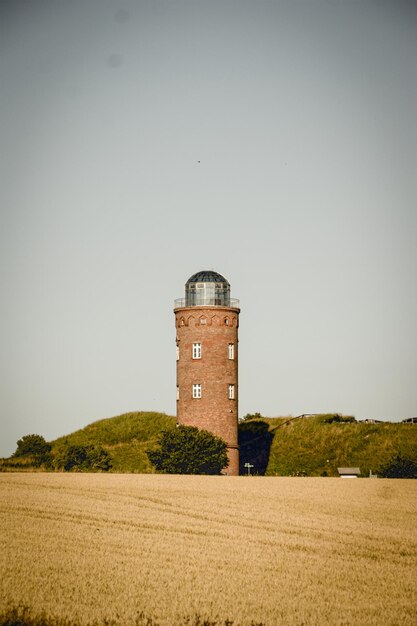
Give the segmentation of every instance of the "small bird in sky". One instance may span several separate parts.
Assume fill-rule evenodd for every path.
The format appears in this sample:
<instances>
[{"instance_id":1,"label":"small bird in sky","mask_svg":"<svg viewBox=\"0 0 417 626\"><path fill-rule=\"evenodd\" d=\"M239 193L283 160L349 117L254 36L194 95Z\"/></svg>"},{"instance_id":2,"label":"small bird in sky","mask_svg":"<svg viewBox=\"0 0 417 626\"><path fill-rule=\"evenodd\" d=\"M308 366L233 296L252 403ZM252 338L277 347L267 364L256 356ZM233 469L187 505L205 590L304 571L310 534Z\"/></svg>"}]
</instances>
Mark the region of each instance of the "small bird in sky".
<instances>
[{"instance_id":1,"label":"small bird in sky","mask_svg":"<svg viewBox=\"0 0 417 626\"><path fill-rule=\"evenodd\" d=\"M198 160L197 163L200 163L202 161Z\"/></svg>"}]
</instances>

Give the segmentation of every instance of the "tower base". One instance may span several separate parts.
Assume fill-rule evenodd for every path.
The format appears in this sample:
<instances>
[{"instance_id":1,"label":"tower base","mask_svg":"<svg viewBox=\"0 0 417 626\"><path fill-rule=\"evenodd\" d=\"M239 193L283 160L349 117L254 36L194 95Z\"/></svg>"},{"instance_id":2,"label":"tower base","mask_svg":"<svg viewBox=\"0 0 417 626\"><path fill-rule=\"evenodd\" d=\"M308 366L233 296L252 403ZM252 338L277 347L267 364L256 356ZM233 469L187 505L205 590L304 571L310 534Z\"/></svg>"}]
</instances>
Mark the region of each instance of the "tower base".
<instances>
[{"instance_id":1,"label":"tower base","mask_svg":"<svg viewBox=\"0 0 417 626\"><path fill-rule=\"evenodd\" d=\"M223 471L225 475L230 476L239 476L239 451L238 447L228 447L227 452L229 463L227 467Z\"/></svg>"}]
</instances>

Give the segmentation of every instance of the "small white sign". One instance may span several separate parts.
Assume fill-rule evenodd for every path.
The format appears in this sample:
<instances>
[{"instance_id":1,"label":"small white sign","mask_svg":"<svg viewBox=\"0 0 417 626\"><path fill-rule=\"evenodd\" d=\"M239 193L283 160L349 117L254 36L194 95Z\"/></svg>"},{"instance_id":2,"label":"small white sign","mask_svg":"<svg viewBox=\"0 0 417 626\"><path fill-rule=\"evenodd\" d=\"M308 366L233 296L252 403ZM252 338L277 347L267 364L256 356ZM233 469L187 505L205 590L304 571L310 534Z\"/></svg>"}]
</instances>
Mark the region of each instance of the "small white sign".
<instances>
[{"instance_id":1,"label":"small white sign","mask_svg":"<svg viewBox=\"0 0 417 626\"><path fill-rule=\"evenodd\" d=\"M251 464L247 462L247 463L244 464L244 467L246 467L248 471L248 475L250 475L250 469L254 467L255 466Z\"/></svg>"}]
</instances>

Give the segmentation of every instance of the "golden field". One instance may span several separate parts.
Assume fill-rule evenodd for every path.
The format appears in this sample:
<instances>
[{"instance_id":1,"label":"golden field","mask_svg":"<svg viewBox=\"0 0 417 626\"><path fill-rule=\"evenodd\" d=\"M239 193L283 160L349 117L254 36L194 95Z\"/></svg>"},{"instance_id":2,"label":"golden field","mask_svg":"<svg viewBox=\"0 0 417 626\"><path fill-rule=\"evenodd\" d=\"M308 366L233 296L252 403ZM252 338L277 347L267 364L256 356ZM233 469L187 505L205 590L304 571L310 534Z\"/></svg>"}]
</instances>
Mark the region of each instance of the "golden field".
<instances>
[{"instance_id":1,"label":"golden field","mask_svg":"<svg viewBox=\"0 0 417 626\"><path fill-rule=\"evenodd\" d=\"M148 624L173 625L192 624L275 625L415 625L417 621L417 481L366 479L166 476L160 475L51 474L0 474L1 546L0 613L18 605L29 607L31 615L45 615L74 624Z\"/></svg>"}]
</instances>

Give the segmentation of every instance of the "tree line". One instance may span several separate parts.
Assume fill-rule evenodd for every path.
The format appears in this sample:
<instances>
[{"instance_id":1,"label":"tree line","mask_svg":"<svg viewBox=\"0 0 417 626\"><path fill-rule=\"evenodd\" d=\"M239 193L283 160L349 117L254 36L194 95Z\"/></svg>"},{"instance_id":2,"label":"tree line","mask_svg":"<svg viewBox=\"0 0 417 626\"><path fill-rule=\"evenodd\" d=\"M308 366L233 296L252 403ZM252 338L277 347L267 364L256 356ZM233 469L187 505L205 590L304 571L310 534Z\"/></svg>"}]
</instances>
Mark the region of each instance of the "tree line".
<instances>
[{"instance_id":1,"label":"tree line","mask_svg":"<svg viewBox=\"0 0 417 626\"><path fill-rule=\"evenodd\" d=\"M59 447L52 455L52 446L45 440L43 436L36 434L30 434L24 436L17 441L17 448L12 458L30 458L33 466L63 471L89 471L93 472L110 470L112 466L110 454L105 450L99 446L91 445L74 445Z\"/></svg>"},{"instance_id":2,"label":"tree line","mask_svg":"<svg viewBox=\"0 0 417 626\"><path fill-rule=\"evenodd\" d=\"M145 451L156 472L175 474L194 474L217 475L223 473L228 464L226 443L220 438L207 431L190 426L178 425L176 429L161 432L156 447ZM16 450L12 456L13 459L27 459L32 467L48 470L80 472L106 472L112 468L112 459L108 451L97 445L68 445L52 450L52 446L39 434L28 434L18 440ZM379 476L386 478L417 478L417 462L400 454L395 454L379 471ZM256 439L265 438L265 433L257 433Z\"/></svg>"}]
</instances>

